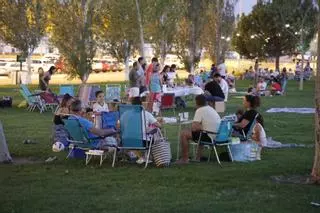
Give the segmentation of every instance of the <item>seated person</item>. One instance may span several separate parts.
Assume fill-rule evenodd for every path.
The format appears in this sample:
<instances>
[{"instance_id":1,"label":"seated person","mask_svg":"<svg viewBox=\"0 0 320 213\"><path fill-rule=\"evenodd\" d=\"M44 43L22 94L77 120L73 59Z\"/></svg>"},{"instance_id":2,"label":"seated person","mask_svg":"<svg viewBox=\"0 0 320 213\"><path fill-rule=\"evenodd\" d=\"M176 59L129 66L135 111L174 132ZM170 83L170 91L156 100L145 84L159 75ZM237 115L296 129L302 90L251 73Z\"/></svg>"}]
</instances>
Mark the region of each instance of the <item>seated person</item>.
<instances>
[{"instance_id":1,"label":"seated person","mask_svg":"<svg viewBox=\"0 0 320 213\"><path fill-rule=\"evenodd\" d=\"M282 92L281 85L275 78L272 80L271 87L271 94L274 95L281 95L281 90Z\"/></svg>"},{"instance_id":2,"label":"seated person","mask_svg":"<svg viewBox=\"0 0 320 213\"><path fill-rule=\"evenodd\" d=\"M68 114L70 114L70 107L73 101L73 97L68 94L65 94L62 99L61 103L56 111L54 115L53 124L54 122L53 131L53 140L52 142L54 143L58 141L63 143L65 145L67 144L68 134L67 130L63 127L64 123L62 119L64 117Z\"/></svg>"},{"instance_id":3,"label":"seated person","mask_svg":"<svg viewBox=\"0 0 320 213\"><path fill-rule=\"evenodd\" d=\"M261 78L258 83L257 86L256 90L258 95L263 95L261 96L265 95L266 87L267 89L267 84L263 78Z\"/></svg>"},{"instance_id":4,"label":"seated person","mask_svg":"<svg viewBox=\"0 0 320 213\"><path fill-rule=\"evenodd\" d=\"M194 75L190 74L189 74L187 79L186 80L186 85L189 86L193 86L195 82L194 77Z\"/></svg>"},{"instance_id":5,"label":"seated person","mask_svg":"<svg viewBox=\"0 0 320 213\"><path fill-rule=\"evenodd\" d=\"M96 103L93 104L93 112L95 116L95 125L97 128L101 128L102 123L101 120L101 112L107 112L109 111L108 106L105 102L104 93L103 91L98 91L95 93L96 99Z\"/></svg>"},{"instance_id":6,"label":"seated person","mask_svg":"<svg viewBox=\"0 0 320 213\"><path fill-rule=\"evenodd\" d=\"M214 79L220 86L225 98L224 101L226 102L228 99L229 88L228 84L225 79L223 79L221 75L219 74L221 73L217 73L215 74L214 75Z\"/></svg>"},{"instance_id":7,"label":"seated person","mask_svg":"<svg viewBox=\"0 0 320 213\"><path fill-rule=\"evenodd\" d=\"M217 82L212 79L205 85L204 91L205 89L205 96L207 101L213 102L224 101L225 97L225 96L220 86Z\"/></svg>"},{"instance_id":8,"label":"seated person","mask_svg":"<svg viewBox=\"0 0 320 213\"><path fill-rule=\"evenodd\" d=\"M186 129L182 131L180 135L180 139L182 154L182 158L176 162L179 164L187 164L189 161L189 140L198 141L200 136L200 131L203 130L213 132L217 132L221 121L220 117L216 111L211 107L207 105L206 99L204 95L199 95L195 97L196 103L196 107L197 109L193 120L191 129ZM215 136L211 134L202 134L201 140L211 142L211 140ZM197 153L196 160L200 160L202 153L203 146L199 146L199 149Z\"/></svg>"},{"instance_id":9,"label":"seated person","mask_svg":"<svg viewBox=\"0 0 320 213\"><path fill-rule=\"evenodd\" d=\"M147 134L149 131L155 128L160 128L161 126L161 125L153 115L149 112L145 110L144 109L144 113L142 113L142 125L143 139L144 141L148 141ZM138 165L139 164L145 163L145 156L140 153L142 152L134 151L135 155L139 158L137 161ZM139 97L136 97L132 98L132 105L142 105L141 98ZM125 118L122 117L122 120L130 120L130 117L129 112L125 112L122 116L125 116Z\"/></svg>"},{"instance_id":10,"label":"seated person","mask_svg":"<svg viewBox=\"0 0 320 213\"><path fill-rule=\"evenodd\" d=\"M234 124L234 136L237 136L241 138L242 135L243 137L243 132L246 136L249 131L252 124L255 118L258 113L256 109L260 106L260 100L259 96L247 95L246 95L243 100L243 106L246 110L243 115L238 121L238 122ZM263 119L260 113L257 118L257 123L259 120L259 122L263 127Z\"/></svg>"},{"instance_id":11,"label":"seated person","mask_svg":"<svg viewBox=\"0 0 320 213\"><path fill-rule=\"evenodd\" d=\"M69 119L77 119L79 122L82 128L84 128L88 133L88 138L106 137L105 139L99 139L96 141L94 143L95 148L105 149L109 147L111 146L109 145L117 145L116 139L105 136L109 136L114 135L118 132L114 129L101 129L94 127L94 124L90 121L83 117L85 113L82 108L80 100L76 100L71 104L70 109L72 116L69 116L68 120Z\"/></svg>"}]
</instances>

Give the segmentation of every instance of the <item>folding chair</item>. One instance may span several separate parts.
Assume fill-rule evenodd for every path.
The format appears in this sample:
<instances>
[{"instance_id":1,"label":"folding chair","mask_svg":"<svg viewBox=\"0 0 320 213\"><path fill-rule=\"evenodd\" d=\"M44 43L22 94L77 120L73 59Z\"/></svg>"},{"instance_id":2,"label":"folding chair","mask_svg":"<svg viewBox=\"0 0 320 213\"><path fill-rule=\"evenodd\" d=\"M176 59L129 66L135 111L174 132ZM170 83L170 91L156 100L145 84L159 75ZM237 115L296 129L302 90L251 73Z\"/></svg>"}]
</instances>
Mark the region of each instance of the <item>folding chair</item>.
<instances>
[{"instance_id":1,"label":"folding chair","mask_svg":"<svg viewBox=\"0 0 320 213\"><path fill-rule=\"evenodd\" d=\"M46 92L42 92L40 93L40 97L43 101L43 105L44 104L46 109L49 108L50 108L52 112L55 112L59 104L58 104L59 102L57 98L54 94Z\"/></svg>"},{"instance_id":2,"label":"folding chair","mask_svg":"<svg viewBox=\"0 0 320 213\"><path fill-rule=\"evenodd\" d=\"M64 126L68 132L71 138L67 141L71 144L69 144L69 152L67 156L67 159L71 154L75 148L78 148L84 150L89 150L86 154L86 165L88 164L91 158L91 155L89 155L89 152L93 150L99 150L98 145L99 141L97 140L102 139L109 136L101 137L90 138L87 131L81 125L78 119L74 116L72 116L67 119L63 119L64 122ZM104 152L100 152L100 165L101 167L103 161L105 160L106 156ZM115 148L114 155L116 154L116 150ZM111 146L109 147L113 147L115 146Z\"/></svg>"},{"instance_id":3,"label":"folding chair","mask_svg":"<svg viewBox=\"0 0 320 213\"><path fill-rule=\"evenodd\" d=\"M134 150L147 151L147 157L144 169L148 166L148 165L153 139L153 133L147 135L146 130L146 123L141 119L145 119L145 112L142 106L136 105L119 105L120 119L120 130L121 144L118 148L121 150ZM115 155L113 161L113 165L114 167L116 157Z\"/></svg>"},{"instance_id":4,"label":"folding chair","mask_svg":"<svg viewBox=\"0 0 320 213\"><path fill-rule=\"evenodd\" d=\"M106 90L105 97L106 101L110 103L111 102L115 102L116 100L120 102L121 100L121 85L119 84L115 84L113 85L106 85Z\"/></svg>"},{"instance_id":5,"label":"folding chair","mask_svg":"<svg viewBox=\"0 0 320 213\"><path fill-rule=\"evenodd\" d=\"M161 98L161 102L160 111L162 115L162 110L171 109L173 110L173 114L175 117L175 94L173 93L164 93Z\"/></svg>"},{"instance_id":6,"label":"folding chair","mask_svg":"<svg viewBox=\"0 0 320 213\"><path fill-rule=\"evenodd\" d=\"M74 86L72 85L60 85L59 90L59 95L62 96L66 94L70 94L69 95L74 97L75 93L74 95Z\"/></svg>"},{"instance_id":7,"label":"folding chair","mask_svg":"<svg viewBox=\"0 0 320 213\"><path fill-rule=\"evenodd\" d=\"M247 133L247 134L243 131L245 130L240 130L242 131L242 135L240 137L240 141L250 141L252 138L253 132L254 126L255 128L257 118L259 115L259 113L257 113L253 120Z\"/></svg>"},{"instance_id":8,"label":"folding chair","mask_svg":"<svg viewBox=\"0 0 320 213\"><path fill-rule=\"evenodd\" d=\"M117 124L117 120L118 121L120 116L118 111L114 111L116 112L102 112L101 115L102 126L101 124L102 129L105 129L112 128L116 129Z\"/></svg>"},{"instance_id":9,"label":"folding chair","mask_svg":"<svg viewBox=\"0 0 320 213\"><path fill-rule=\"evenodd\" d=\"M232 144L231 133L232 135L232 124L231 122L226 120L222 120L220 124L218 132L202 131L200 132L200 136L198 141L197 142L197 151L199 150L199 146L202 145L211 148L208 160L209 163L213 149L216 156L217 161L222 168L222 166L216 148L218 146L227 146L227 150L229 154L231 161L233 161L233 158L230 147L230 144ZM215 135L215 139L211 139L211 142L203 141L201 141L201 137L203 133ZM193 145L195 145L194 142Z\"/></svg>"},{"instance_id":10,"label":"folding chair","mask_svg":"<svg viewBox=\"0 0 320 213\"><path fill-rule=\"evenodd\" d=\"M27 110L31 112L32 112L37 108L39 109L40 113L44 112L45 110L42 103L41 104L41 99L40 101L39 96L29 96L21 89L19 89L20 94L23 96L26 101L28 105L28 106Z\"/></svg>"}]
</instances>

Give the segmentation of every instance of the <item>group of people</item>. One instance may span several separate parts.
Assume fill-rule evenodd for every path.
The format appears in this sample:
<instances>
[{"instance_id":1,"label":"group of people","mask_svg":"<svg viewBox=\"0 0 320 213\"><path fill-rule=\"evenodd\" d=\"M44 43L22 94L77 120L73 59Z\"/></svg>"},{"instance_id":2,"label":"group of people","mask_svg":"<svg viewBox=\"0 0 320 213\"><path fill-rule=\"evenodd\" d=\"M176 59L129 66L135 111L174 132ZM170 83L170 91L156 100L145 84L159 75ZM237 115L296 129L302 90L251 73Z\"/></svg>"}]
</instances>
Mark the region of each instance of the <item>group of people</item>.
<instances>
[{"instance_id":1,"label":"group of people","mask_svg":"<svg viewBox=\"0 0 320 213\"><path fill-rule=\"evenodd\" d=\"M211 142L215 138L215 134L205 133L200 133L201 131L214 132L218 132L221 121L221 119L219 115L213 107L209 105L205 96L203 95L199 95L195 97L196 105L196 111L193 120L192 124L191 129L186 129L181 132L180 137L180 141L182 153L182 157L176 162L179 164L189 164L189 141L197 142L201 134L201 141L207 142ZM237 119L233 125L233 136L238 137L242 136L244 134L246 135L255 121L255 126L253 127L253 131L252 140L256 143L261 147L266 144L266 134L264 130L264 125L263 118L256 109L260 106L260 100L259 96L246 95L243 100L243 109L236 111ZM202 155L203 147L204 146L200 145L197 151L195 160L200 162Z\"/></svg>"}]
</instances>

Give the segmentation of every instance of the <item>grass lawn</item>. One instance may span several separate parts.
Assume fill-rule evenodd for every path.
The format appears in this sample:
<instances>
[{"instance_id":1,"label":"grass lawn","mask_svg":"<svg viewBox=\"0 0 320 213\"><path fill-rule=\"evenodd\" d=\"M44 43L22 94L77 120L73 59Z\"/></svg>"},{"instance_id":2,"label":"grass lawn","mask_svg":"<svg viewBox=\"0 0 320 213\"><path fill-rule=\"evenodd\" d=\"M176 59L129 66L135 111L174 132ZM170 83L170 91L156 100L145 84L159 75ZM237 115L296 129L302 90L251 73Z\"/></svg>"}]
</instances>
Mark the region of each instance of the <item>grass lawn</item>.
<instances>
[{"instance_id":1,"label":"grass lawn","mask_svg":"<svg viewBox=\"0 0 320 213\"><path fill-rule=\"evenodd\" d=\"M229 213L240 212L247 213L268 212L273 213L277 212L282 213L320 212L320 208L310 206L311 201L320 202L320 186L308 185L280 184L272 182L270 177L277 175L305 175L310 173L315 149L307 148L284 149L263 150L263 161L248 163L223 163L224 168L220 168L214 160L209 163L195 163L185 166L179 166L173 165L169 168L156 168L152 166L145 170L137 165L117 163L116 168L111 168L111 163L105 161L102 167L98 167L96 161L85 167L83 160L65 160L65 153L58 153L58 160L50 164L43 163L23 165L0 165L0 213L51 213L126 212L218 212ZM0 87L0 96L13 96L15 108L9 109L0 109L0 119L3 124L10 151L13 157L30 157L44 161L48 156L52 156L50 141L52 122L52 114L48 112L43 114L28 112L15 106L23 99L14 87ZM285 113L279 114L265 114L266 110L271 107L313 107L314 88L314 82L306 82L304 92L297 91L297 82L289 82L288 96L263 98L260 111L264 116L267 134L276 140L286 143L314 144L314 124L313 115L306 115ZM166 127L171 144L174 159L177 140L177 127ZM234 112L242 103L242 99L235 97L231 97L226 109L228 113ZM243 90L248 86L250 82L243 81L237 83L238 89ZM21 142L25 139L34 139L38 144L25 145ZM194 111L190 103L188 111Z\"/></svg>"}]
</instances>

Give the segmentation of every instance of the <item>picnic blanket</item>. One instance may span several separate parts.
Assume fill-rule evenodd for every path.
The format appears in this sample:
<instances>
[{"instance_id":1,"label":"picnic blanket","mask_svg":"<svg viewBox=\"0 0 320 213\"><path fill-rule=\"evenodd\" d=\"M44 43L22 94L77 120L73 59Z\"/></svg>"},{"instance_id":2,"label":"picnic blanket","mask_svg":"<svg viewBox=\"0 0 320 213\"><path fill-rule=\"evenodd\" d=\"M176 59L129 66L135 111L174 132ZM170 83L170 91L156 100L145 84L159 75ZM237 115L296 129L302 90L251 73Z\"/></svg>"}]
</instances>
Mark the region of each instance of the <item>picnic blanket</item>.
<instances>
[{"instance_id":1,"label":"picnic blanket","mask_svg":"<svg viewBox=\"0 0 320 213\"><path fill-rule=\"evenodd\" d=\"M280 142L276 141L274 141L270 136L267 140L267 144L263 147L268 148L274 149L283 148L313 148L314 146L313 144L309 145L303 144L284 144Z\"/></svg>"},{"instance_id":2,"label":"picnic blanket","mask_svg":"<svg viewBox=\"0 0 320 213\"><path fill-rule=\"evenodd\" d=\"M292 113L307 114L311 114L315 113L315 109L313 108L272 108L268 110L265 112L270 113L279 113L283 112L288 113Z\"/></svg>"}]
</instances>

